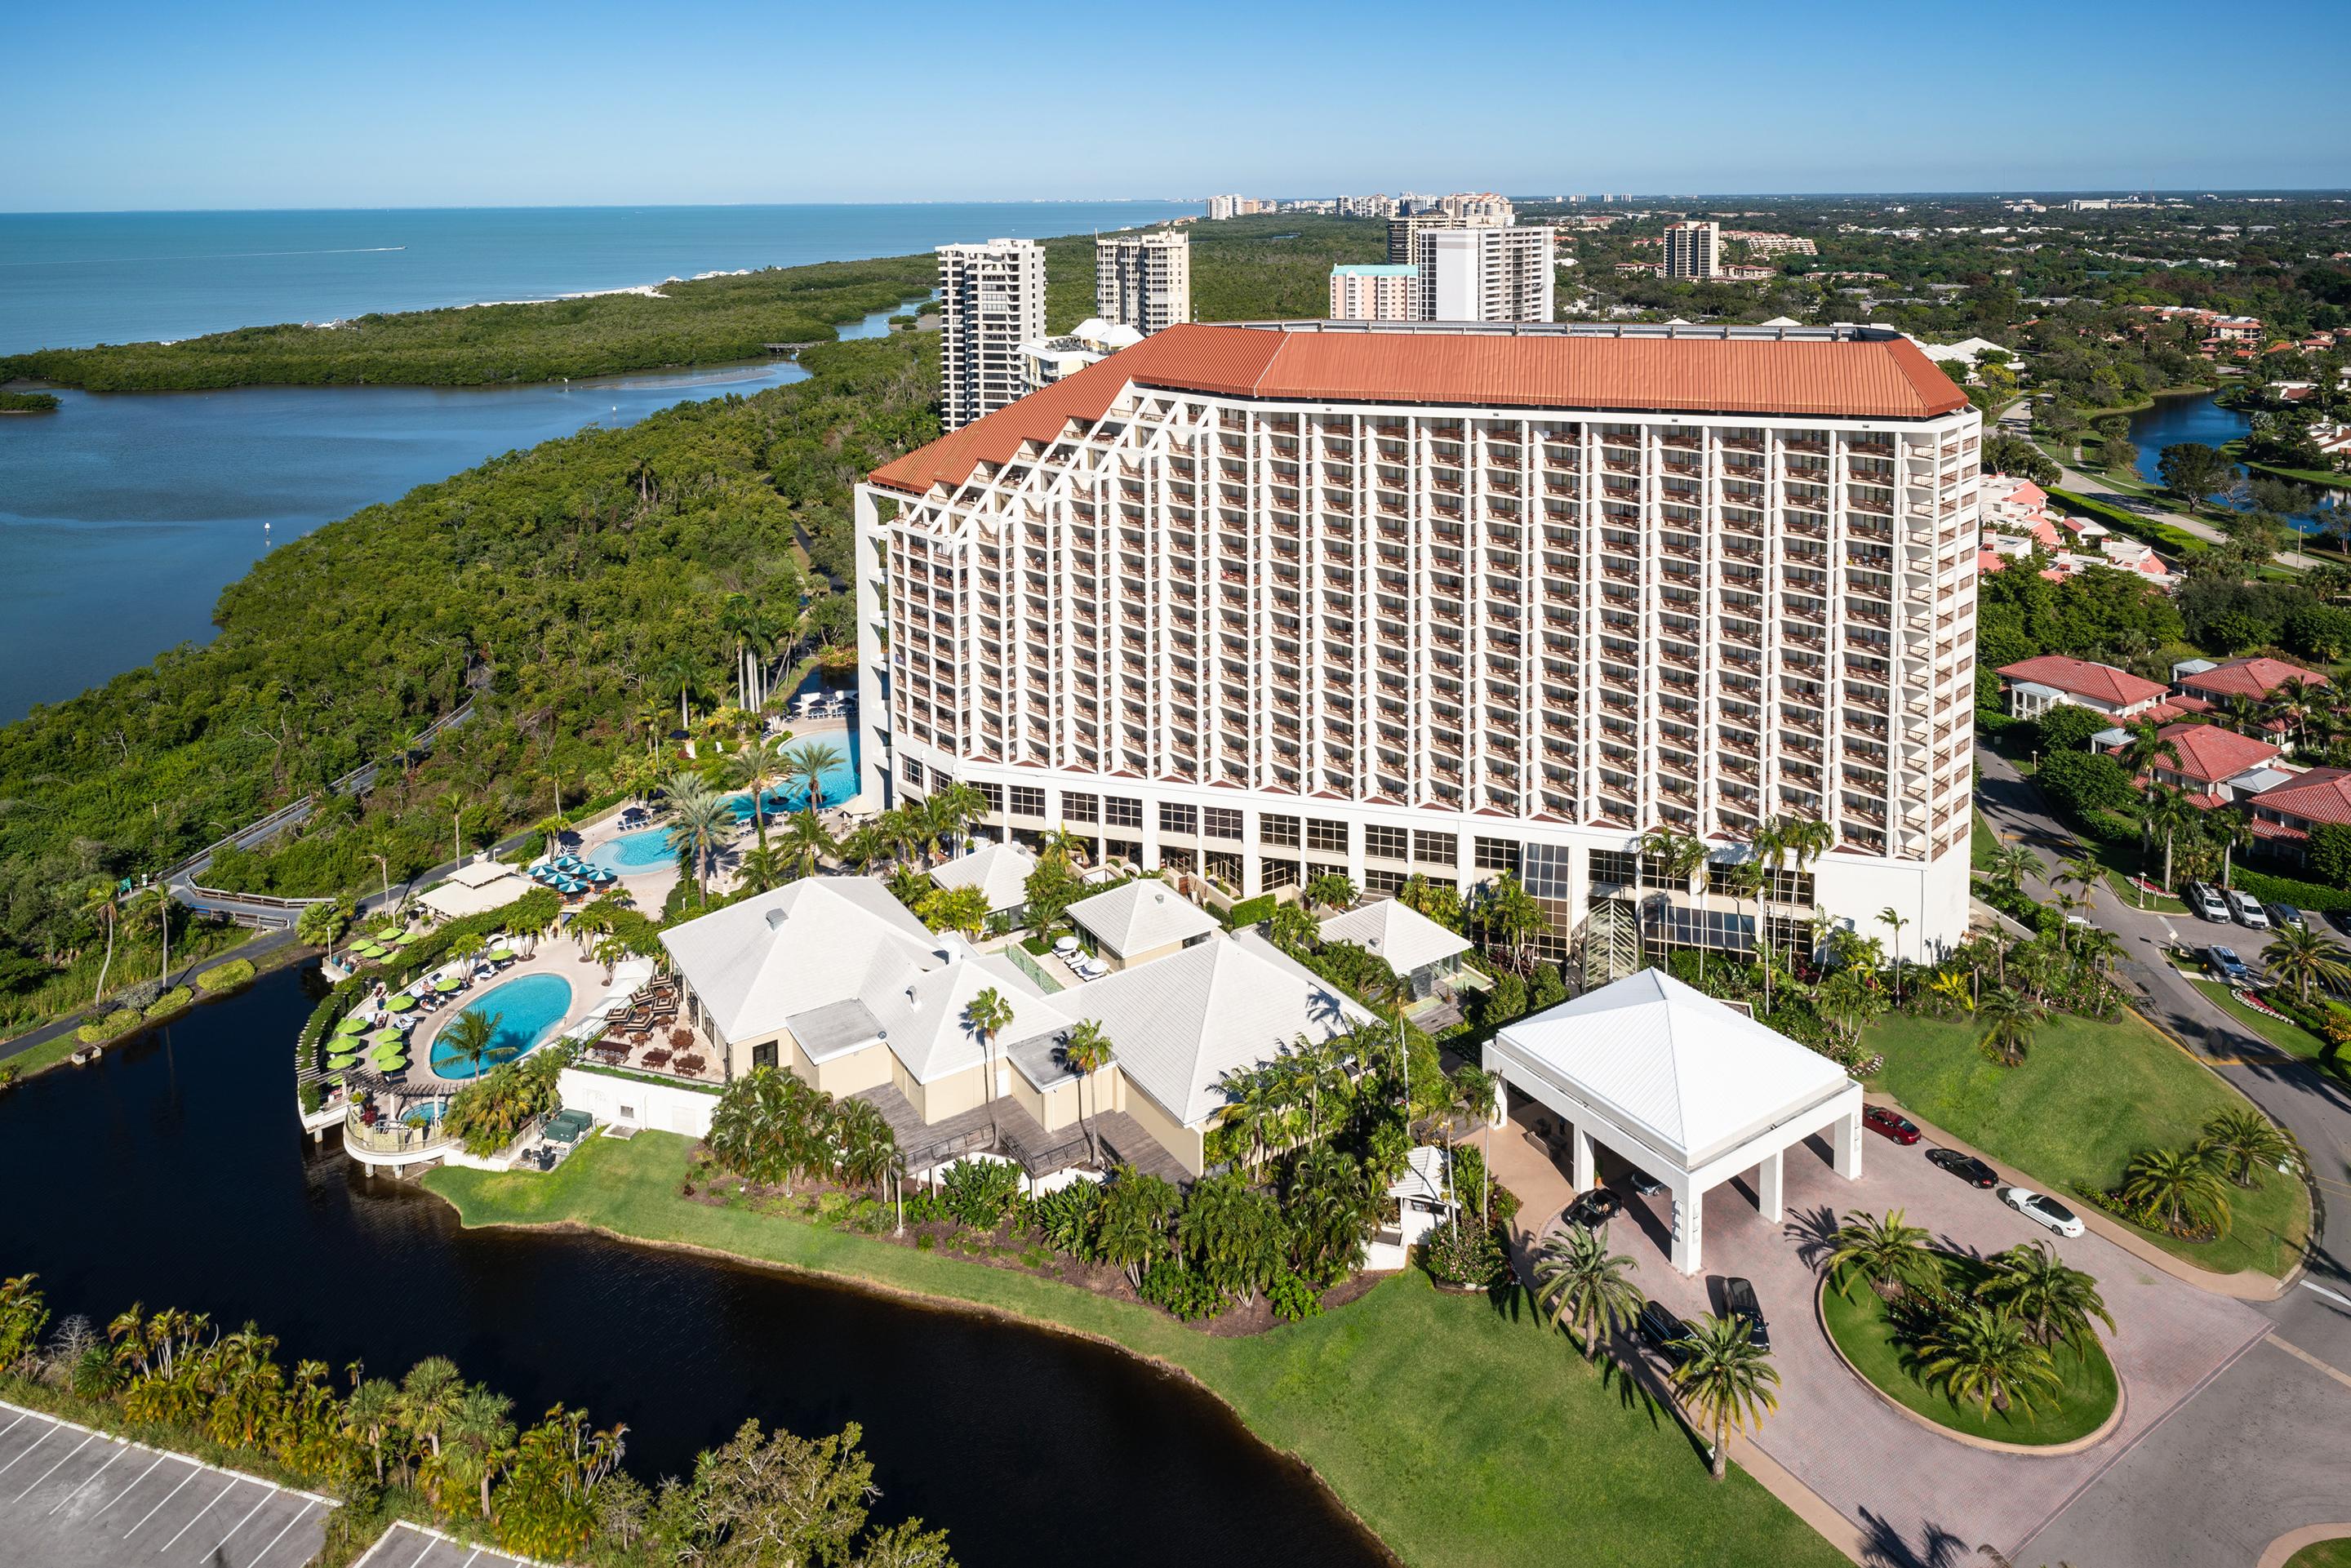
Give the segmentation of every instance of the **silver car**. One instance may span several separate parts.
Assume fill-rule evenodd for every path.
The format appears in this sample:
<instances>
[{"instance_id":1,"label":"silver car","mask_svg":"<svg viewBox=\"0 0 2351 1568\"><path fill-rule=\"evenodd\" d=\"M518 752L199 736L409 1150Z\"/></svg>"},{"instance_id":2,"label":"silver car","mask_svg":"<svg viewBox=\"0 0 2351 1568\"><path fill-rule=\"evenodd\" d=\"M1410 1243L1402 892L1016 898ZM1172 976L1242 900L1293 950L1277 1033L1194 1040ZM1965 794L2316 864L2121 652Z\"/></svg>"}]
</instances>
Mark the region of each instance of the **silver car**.
<instances>
[{"instance_id":1,"label":"silver car","mask_svg":"<svg viewBox=\"0 0 2351 1568\"><path fill-rule=\"evenodd\" d=\"M2248 929L2268 930L2271 923L2260 901L2242 890L2224 889L2224 896L2236 923Z\"/></svg>"}]
</instances>

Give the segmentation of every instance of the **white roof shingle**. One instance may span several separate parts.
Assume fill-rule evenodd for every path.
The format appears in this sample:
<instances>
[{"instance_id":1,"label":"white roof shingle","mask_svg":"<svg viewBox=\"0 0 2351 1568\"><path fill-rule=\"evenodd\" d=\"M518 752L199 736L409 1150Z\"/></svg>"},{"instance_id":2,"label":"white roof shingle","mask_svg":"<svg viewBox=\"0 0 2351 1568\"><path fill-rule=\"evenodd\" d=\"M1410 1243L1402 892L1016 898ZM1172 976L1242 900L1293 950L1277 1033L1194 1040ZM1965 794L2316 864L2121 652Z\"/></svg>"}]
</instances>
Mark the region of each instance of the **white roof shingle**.
<instances>
[{"instance_id":1,"label":"white roof shingle","mask_svg":"<svg viewBox=\"0 0 2351 1568\"><path fill-rule=\"evenodd\" d=\"M1067 915L1122 956L1139 955L1219 930L1217 920L1160 880L1141 877L1071 904Z\"/></svg>"},{"instance_id":2,"label":"white roof shingle","mask_svg":"<svg viewBox=\"0 0 2351 1568\"><path fill-rule=\"evenodd\" d=\"M1406 976L1422 967L1470 950L1471 943L1393 897L1376 900L1324 919L1319 927L1322 940L1345 942L1359 946L1384 960L1400 976Z\"/></svg>"},{"instance_id":3,"label":"white roof shingle","mask_svg":"<svg viewBox=\"0 0 2351 1568\"><path fill-rule=\"evenodd\" d=\"M872 988L903 985L905 973L943 967L949 940L930 932L876 880L863 877L806 878L664 932L661 940L723 1037L737 1042L778 1033L792 1016L865 994Z\"/></svg>"},{"instance_id":4,"label":"white roof shingle","mask_svg":"<svg viewBox=\"0 0 2351 1568\"><path fill-rule=\"evenodd\" d=\"M988 842L970 852L948 861L929 870L930 880L944 890L969 886L979 888L985 894L990 913L1016 908L1026 902L1025 883L1037 867L1037 859L1019 844Z\"/></svg>"}]
</instances>

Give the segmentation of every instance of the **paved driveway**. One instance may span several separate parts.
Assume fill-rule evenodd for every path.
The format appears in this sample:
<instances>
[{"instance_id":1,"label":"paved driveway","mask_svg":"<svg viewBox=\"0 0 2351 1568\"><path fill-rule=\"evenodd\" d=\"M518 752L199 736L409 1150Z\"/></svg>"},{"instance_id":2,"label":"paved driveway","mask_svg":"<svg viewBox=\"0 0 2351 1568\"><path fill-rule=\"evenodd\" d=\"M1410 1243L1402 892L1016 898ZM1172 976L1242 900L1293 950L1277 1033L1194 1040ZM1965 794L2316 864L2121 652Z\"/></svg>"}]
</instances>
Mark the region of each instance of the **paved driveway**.
<instances>
[{"instance_id":1,"label":"paved driveway","mask_svg":"<svg viewBox=\"0 0 2351 1568\"><path fill-rule=\"evenodd\" d=\"M330 1505L323 1499L125 1442L0 1402L0 1563L66 1568L297 1568L319 1552Z\"/></svg>"},{"instance_id":2,"label":"paved driveway","mask_svg":"<svg viewBox=\"0 0 2351 1568\"><path fill-rule=\"evenodd\" d=\"M2060 1239L1925 1161L1926 1143L1906 1149L1873 1136L1865 1141L1864 1178L1849 1183L1835 1176L1822 1140L1791 1151L1785 1167L1787 1218L1778 1226L1763 1222L1745 1179L1716 1190L1703 1210L1705 1273L1685 1279L1669 1266L1668 1198L1633 1198L1609 1229L1613 1247L1635 1258L1640 1287L1687 1317L1714 1310L1725 1276L1752 1280L1771 1328L1781 1408L1762 1427L1758 1446L1861 1530L1871 1560L1889 1564L1953 1565L1983 1545L2011 1553L2188 1396L2260 1341L2270 1323L2245 1304L2201 1291L2154 1270L2097 1236ZM1819 1325L1813 1302L1830 1234L1846 1211L1901 1209L1945 1249L1985 1256L2019 1243L2052 1239L2065 1260L2094 1274L2119 1327L2107 1346L2127 1389L2126 1416L2118 1431L2084 1453L2059 1457L2011 1456L1971 1448L1907 1419L1841 1364Z\"/></svg>"}]
</instances>

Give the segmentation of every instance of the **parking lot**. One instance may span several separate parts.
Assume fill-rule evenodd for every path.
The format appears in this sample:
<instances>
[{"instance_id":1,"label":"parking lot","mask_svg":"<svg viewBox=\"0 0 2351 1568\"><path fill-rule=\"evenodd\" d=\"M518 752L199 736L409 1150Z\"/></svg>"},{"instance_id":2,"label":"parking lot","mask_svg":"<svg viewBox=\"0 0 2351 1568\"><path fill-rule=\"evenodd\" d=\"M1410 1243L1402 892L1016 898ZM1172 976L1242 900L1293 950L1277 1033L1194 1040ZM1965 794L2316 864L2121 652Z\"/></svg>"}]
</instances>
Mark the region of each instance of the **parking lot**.
<instances>
[{"instance_id":1,"label":"parking lot","mask_svg":"<svg viewBox=\"0 0 2351 1568\"><path fill-rule=\"evenodd\" d=\"M331 1503L328 1500L124 1441L0 1402L0 1563L60 1568L296 1568L319 1552Z\"/></svg>"},{"instance_id":2,"label":"parking lot","mask_svg":"<svg viewBox=\"0 0 2351 1568\"><path fill-rule=\"evenodd\" d=\"M456 1542L434 1531L403 1522L395 1524L357 1563L353 1568L538 1568L531 1561Z\"/></svg>"}]
</instances>

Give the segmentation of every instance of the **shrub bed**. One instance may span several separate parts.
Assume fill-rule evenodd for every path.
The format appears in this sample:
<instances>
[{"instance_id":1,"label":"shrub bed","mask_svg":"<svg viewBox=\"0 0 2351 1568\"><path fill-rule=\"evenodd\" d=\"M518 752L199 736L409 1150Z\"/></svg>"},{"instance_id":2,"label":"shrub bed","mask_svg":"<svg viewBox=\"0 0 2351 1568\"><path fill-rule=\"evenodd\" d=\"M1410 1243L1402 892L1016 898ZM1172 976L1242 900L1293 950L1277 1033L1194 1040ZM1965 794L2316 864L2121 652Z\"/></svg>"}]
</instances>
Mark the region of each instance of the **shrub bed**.
<instances>
[{"instance_id":1,"label":"shrub bed","mask_svg":"<svg viewBox=\"0 0 2351 1568\"><path fill-rule=\"evenodd\" d=\"M144 1010L143 1019L152 1021L173 1015L188 1008L193 1000L193 992L188 986L174 987L159 997Z\"/></svg>"},{"instance_id":2,"label":"shrub bed","mask_svg":"<svg viewBox=\"0 0 2351 1568\"><path fill-rule=\"evenodd\" d=\"M85 1022L75 1030L75 1037L85 1044L97 1044L115 1039L139 1026L143 1021L139 1011L124 1009L101 1019Z\"/></svg>"},{"instance_id":3,"label":"shrub bed","mask_svg":"<svg viewBox=\"0 0 2351 1568\"><path fill-rule=\"evenodd\" d=\"M250 960L239 958L232 960L200 972L196 977L196 987L208 993L218 994L249 984L256 975L255 967Z\"/></svg>"}]
</instances>

